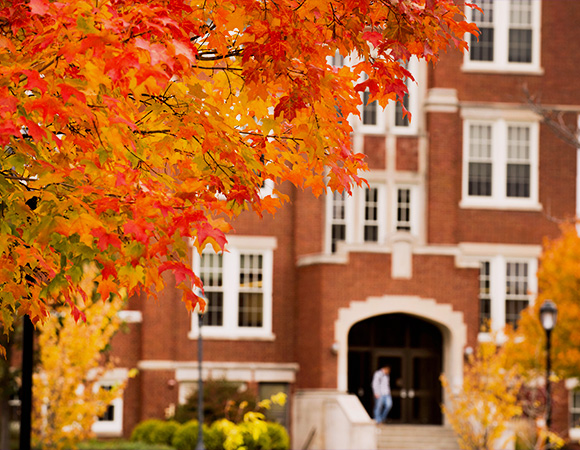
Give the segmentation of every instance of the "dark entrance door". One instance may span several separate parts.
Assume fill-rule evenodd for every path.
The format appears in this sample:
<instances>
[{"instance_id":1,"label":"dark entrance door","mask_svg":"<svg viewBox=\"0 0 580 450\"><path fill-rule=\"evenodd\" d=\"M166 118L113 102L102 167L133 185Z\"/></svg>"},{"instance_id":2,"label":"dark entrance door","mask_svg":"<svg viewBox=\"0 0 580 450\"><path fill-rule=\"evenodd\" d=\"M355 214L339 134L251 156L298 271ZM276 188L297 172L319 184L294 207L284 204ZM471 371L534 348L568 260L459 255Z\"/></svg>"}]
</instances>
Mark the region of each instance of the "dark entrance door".
<instances>
[{"instance_id":1,"label":"dark entrance door","mask_svg":"<svg viewBox=\"0 0 580 450\"><path fill-rule=\"evenodd\" d=\"M371 386L372 376L375 370L386 365L391 366L391 388L393 399L393 407L389 415L389 420L397 423L442 424L442 417L440 408L441 398L441 384L439 380L442 366L442 335L438 328L432 324L412 316L401 314L391 314L371 318L355 324L349 334L348 375L348 391L357 395L371 416L374 402Z\"/></svg>"}]
</instances>

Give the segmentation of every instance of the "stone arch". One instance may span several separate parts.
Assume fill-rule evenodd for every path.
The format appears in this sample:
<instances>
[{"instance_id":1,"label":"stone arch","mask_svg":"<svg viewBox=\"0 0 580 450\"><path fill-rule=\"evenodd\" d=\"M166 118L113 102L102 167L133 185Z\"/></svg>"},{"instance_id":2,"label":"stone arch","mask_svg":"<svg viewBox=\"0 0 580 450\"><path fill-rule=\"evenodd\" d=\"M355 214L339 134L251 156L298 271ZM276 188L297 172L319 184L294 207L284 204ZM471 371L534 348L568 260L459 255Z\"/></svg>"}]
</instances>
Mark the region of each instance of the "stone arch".
<instances>
[{"instance_id":1,"label":"stone arch","mask_svg":"<svg viewBox=\"0 0 580 450\"><path fill-rule=\"evenodd\" d=\"M421 318L434 324L441 330L443 337L443 373L450 383L452 389L456 390L462 385L463 377L463 355L467 340L467 329L462 312L454 311L450 304L440 304L432 299L426 299L416 296L395 296L387 295L380 297L370 297L363 301L352 301L348 307L340 308L334 329L334 347L337 352L337 389L342 392L347 392L348 362L348 332L354 324L368 318L384 314L401 313L412 315Z\"/></svg>"}]
</instances>

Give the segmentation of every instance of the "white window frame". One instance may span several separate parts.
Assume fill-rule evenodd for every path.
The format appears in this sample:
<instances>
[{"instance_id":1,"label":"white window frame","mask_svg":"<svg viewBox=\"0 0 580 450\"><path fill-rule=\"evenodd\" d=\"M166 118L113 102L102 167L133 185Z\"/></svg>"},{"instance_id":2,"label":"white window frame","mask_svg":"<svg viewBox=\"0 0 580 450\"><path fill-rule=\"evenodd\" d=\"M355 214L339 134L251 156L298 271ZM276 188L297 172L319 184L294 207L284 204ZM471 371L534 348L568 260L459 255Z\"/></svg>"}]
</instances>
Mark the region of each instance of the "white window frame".
<instances>
[{"instance_id":1,"label":"white window frame","mask_svg":"<svg viewBox=\"0 0 580 450\"><path fill-rule=\"evenodd\" d=\"M537 258L518 257L516 256L495 255L491 256L482 256L478 258L478 262L488 261L490 265L489 281L490 285L490 312L491 320L490 327L492 332L501 333L506 324L506 273L507 263L526 263L528 266L528 297L529 305L533 305L535 297L537 293L537 280L536 275L538 267L538 262ZM479 332L479 340L485 340L489 339L489 333L485 332ZM474 301L478 301L478 312L479 308L480 295ZM479 322L479 312L478 314L478 324Z\"/></svg>"},{"instance_id":2,"label":"white window frame","mask_svg":"<svg viewBox=\"0 0 580 450\"><path fill-rule=\"evenodd\" d=\"M245 339L272 340L275 338L272 329L273 277L273 253L277 246L277 241L275 237L265 236L228 236L228 243L223 254L223 324L220 326L204 325L202 331L204 338L227 339ZM240 264L240 254L262 254L262 292L263 298L262 327L238 327L238 303ZM198 319L197 314L192 314L192 325L188 338L197 339L199 335ZM193 268L199 274L200 257L197 251L193 250Z\"/></svg>"},{"instance_id":3,"label":"white window frame","mask_svg":"<svg viewBox=\"0 0 580 450\"><path fill-rule=\"evenodd\" d=\"M569 438L576 441L580 440L580 426L574 427L572 422L571 417L573 413L580 413L580 408L574 409L573 406L573 398L574 392L580 393L579 379L575 378L565 379L565 385L569 393L568 402L568 409L569 431Z\"/></svg>"},{"instance_id":4,"label":"white window frame","mask_svg":"<svg viewBox=\"0 0 580 450\"><path fill-rule=\"evenodd\" d=\"M518 114L513 115L504 113L500 111L490 112L481 113L481 118L474 118L471 113L464 113L463 132L462 200L459 207L466 208L535 210L542 210L539 201L539 124L537 119L532 120L523 118L518 118ZM530 156L530 197L508 197L506 192L507 172L507 158L508 130L509 126L519 126L530 127L530 140L529 144ZM490 125L492 130L491 147L492 153L491 157L492 165L492 196L479 196L469 195L469 183L470 141L470 130L472 125Z\"/></svg>"},{"instance_id":5,"label":"white window frame","mask_svg":"<svg viewBox=\"0 0 580 450\"><path fill-rule=\"evenodd\" d=\"M419 232L420 208L419 188L417 185L403 184L394 185L391 208L393 220L392 221L392 232L401 233L408 233L414 236L418 236ZM400 189L405 189L409 190L410 200L409 198L410 210L410 230L398 230L397 227L399 223L398 218L398 193Z\"/></svg>"},{"instance_id":6,"label":"white window frame","mask_svg":"<svg viewBox=\"0 0 580 450\"><path fill-rule=\"evenodd\" d=\"M364 97L365 91L360 93L362 103L360 107L360 118L357 122L357 131L363 134L385 134L386 130L387 118L386 110L380 106L377 100L375 100L376 104L376 123L372 124L364 124L364 106L365 108ZM360 80L361 82L368 78L367 74L363 74Z\"/></svg>"},{"instance_id":7,"label":"white window frame","mask_svg":"<svg viewBox=\"0 0 580 450\"><path fill-rule=\"evenodd\" d=\"M355 230L354 215L356 201L354 195L350 195L344 190L345 202L345 216L344 220L345 228L345 240L340 242L350 243L354 242ZM330 254L336 253L341 250L337 247L333 253L332 248L332 227L335 222L333 219L334 195L333 191L327 190L326 201L326 211L325 218L326 216L325 253Z\"/></svg>"},{"instance_id":8,"label":"white window frame","mask_svg":"<svg viewBox=\"0 0 580 450\"><path fill-rule=\"evenodd\" d=\"M104 437L116 437L123 435L124 393L111 402L110 406L112 406L114 410L113 417L115 418L111 421L96 420L92 426L92 430L97 436ZM117 368L109 371L93 385L93 389L97 390L103 387L113 387L125 382L128 378L128 369L122 368Z\"/></svg>"},{"instance_id":9,"label":"white window frame","mask_svg":"<svg viewBox=\"0 0 580 450\"><path fill-rule=\"evenodd\" d=\"M357 194L354 199L357 204L355 219L359 219L360 224L359 226L351 220L351 228L356 227L358 232L355 238L356 241L370 245L383 243L386 241L387 229L387 208L388 204L387 197L387 186L383 183L379 183L369 182L370 188L377 189L377 219L376 224L378 227L378 237L377 241L365 241L364 232L365 225L367 225L365 218L366 196L365 198L366 186L357 190Z\"/></svg>"},{"instance_id":10,"label":"white window frame","mask_svg":"<svg viewBox=\"0 0 580 450\"><path fill-rule=\"evenodd\" d=\"M392 135L413 135L417 134L419 128L420 114L420 92L419 85L424 79L423 77L424 67L418 59L414 57L409 60L408 67L408 71L413 74L415 81L407 78L406 82L409 98L408 110L411 114L411 120L407 126L400 126L396 125L396 102L390 102L386 109L389 122L389 130Z\"/></svg>"},{"instance_id":11,"label":"white window frame","mask_svg":"<svg viewBox=\"0 0 580 450\"><path fill-rule=\"evenodd\" d=\"M339 254L344 253L340 246L344 246L347 250L356 246L359 250L375 245L383 245L388 242L389 237L396 233L408 233L415 238L420 238L422 230L421 215L423 200L420 184L404 183L396 184L381 182L376 178L375 181L369 181L370 188L377 188L378 194L377 203L378 209L377 213L378 241L365 241L364 237L365 217L365 192L366 186L354 188L352 197L347 194L345 201L345 218L343 222L346 228L345 235L345 240L338 244L336 250L332 252L333 196L332 192L327 191L325 206L326 211L325 218L325 245L324 250L326 254ZM410 193L410 217L411 231L397 230L397 212L398 202L397 197L399 189L408 189Z\"/></svg>"},{"instance_id":12,"label":"white window frame","mask_svg":"<svg viewBox=\"0 0 580 450\"><path fill-rule=\"evenodd\" d=\"M493 60L489 61L475 61L471 60L469 51L464 53L463 70L471 72L503 72L537 74L542 74L543 70L540 65L541 25L541 0L531 0L532 12L531 10L532 48L531 62L527 63L517 62L509 62L508 57L509 44L510 12L510 6L513 0L494 0L493 20L492 22L494 33L493 47L494 55ZM466 15L468 21L473 21L474 11L471 7L466 7ZM469 44L471 39L472 34L466 34L465 39Z\"/></svg>"}]
</instances>

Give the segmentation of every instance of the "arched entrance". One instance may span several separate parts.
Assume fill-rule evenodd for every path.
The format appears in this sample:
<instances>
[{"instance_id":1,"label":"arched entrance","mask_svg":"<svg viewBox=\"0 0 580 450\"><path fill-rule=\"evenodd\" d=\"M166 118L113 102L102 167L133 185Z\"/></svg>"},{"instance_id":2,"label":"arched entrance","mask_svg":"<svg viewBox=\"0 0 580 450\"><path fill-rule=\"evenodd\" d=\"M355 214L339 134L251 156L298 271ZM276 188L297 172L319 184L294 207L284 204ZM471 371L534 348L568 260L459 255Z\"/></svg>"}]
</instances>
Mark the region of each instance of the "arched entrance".
<instances>
[{"instance_id":1,"label":"arched entrance","mask_svg":"<svg viewBox=\"0 0 580 450\"><path fill-rule=\"evenodd\" d=\"M348 391L357 395L371 416L374 400L371 388L372 374L380 367L388 364L391 368L391 387L393 399L393 407L389 415L390 420L397 423L442 424L441 404L442 390L439 378L442 371L443 339L441 331L433 324L412 315L395 313L376 316L360 321L352 326L348 335Z\"/></svg>"}]
</instances>

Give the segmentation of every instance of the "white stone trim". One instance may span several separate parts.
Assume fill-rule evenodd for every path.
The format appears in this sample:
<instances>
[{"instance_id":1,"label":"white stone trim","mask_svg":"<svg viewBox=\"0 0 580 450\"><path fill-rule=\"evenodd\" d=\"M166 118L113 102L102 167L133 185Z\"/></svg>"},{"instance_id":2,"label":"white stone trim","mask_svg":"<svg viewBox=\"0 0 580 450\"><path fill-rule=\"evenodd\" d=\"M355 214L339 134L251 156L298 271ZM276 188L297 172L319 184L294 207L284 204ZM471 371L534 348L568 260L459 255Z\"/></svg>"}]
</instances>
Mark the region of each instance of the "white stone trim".
<instances>
[{"instance_id":1,"label":"white stone trim","mask_svg":"<svg viewBox=\"0 0 580 450\"><path fill-rule=\"evenodd\" d=\"M296 379L296 373L300 367L295 363L220 362L213 362L209 361L202 364L202 380L212 379L246 383L251 382L257 383L264 382L289 383L294 383ZM179 384L178 398L180 403L184 403L195 387L199 376L199 368L197 362L176 363L175 372L175 379Z\"/></svg>"},{"instance_id":2,"label":"white stone trim","mask_svg":"<svg viewBox=\"0 0 580 450\"><path fill-rule=\"evenodd\" d=\"M118 315L121 320L126 323L142 323L143 320L142 311L134 310L121 310L123 311L119 311Z\"/></svg>"},{"instance_id":3,"label":"white stone trim","mask_svg":"<svg viewBox=\"0 0 580 450\"><path fill-rule=\"evenodd\" d=\"M432 299L426 299L415 296L392 296L387 295L380 297L370 297L363 301L352 301L348 307L339 309L334 328L334 339L337 344L338 351L337 374L337 387L340 392L347 392L348 360L348 332L354 324L368 318L379 315L395 313L406 313L427 320L439 327L443 337L443 372L453 389L457 390L461 387L463 380L463 360L464 348L467 342L467 329L462 312L454 311L450 304L440 304Z\"/></svg>"},{"instance_id":4,"label":"white stone trim","mask_svg":"<svg viewBox=\"0 0 580 450\"><path fill-rule=\"evenodd\" d=\"M439 88L435 87L428 90L425 105L425 111L429 113L456 113L459 108L459 102L457 93L457 89L449 88Z\"/></svg>"}]
</instances>

